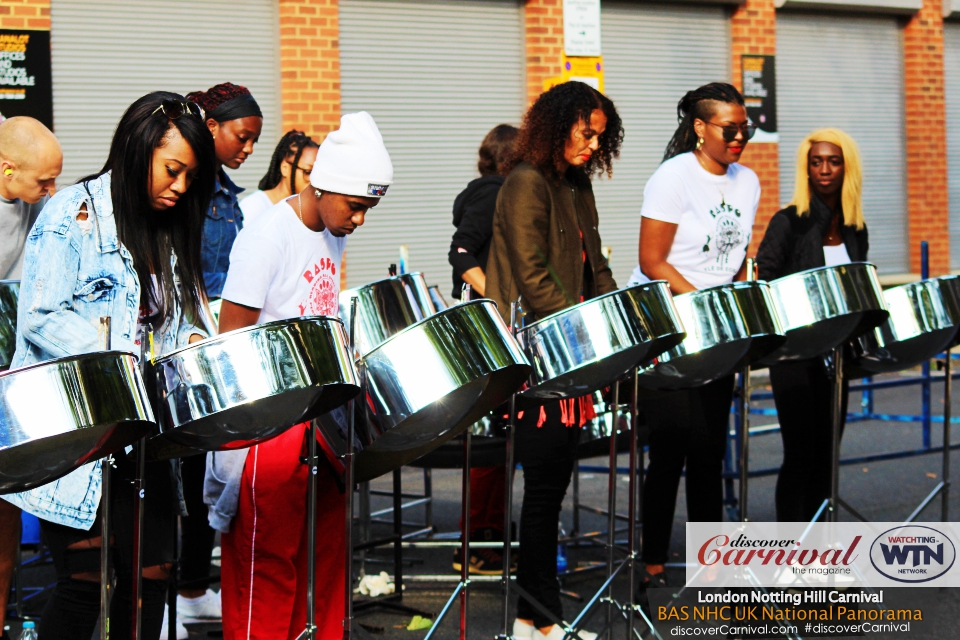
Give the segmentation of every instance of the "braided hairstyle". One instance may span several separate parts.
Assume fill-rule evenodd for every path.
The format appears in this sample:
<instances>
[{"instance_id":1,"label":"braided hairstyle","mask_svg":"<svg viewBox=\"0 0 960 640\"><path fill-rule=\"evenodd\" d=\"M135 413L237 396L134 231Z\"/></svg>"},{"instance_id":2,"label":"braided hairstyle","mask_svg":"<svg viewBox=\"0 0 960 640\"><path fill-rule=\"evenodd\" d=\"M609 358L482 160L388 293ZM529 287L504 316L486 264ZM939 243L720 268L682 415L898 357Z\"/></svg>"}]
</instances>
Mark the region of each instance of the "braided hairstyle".
<instances>
[{"instance_id":1,"label":"braided hairstyle","mask_svg":"<svg viewBox=\"0 0 960 640\"><path fill-rule=\"evenodd\" d=\"M212 112L218 107L228 101L243 95L250 95L251 93L246 87L226 82L214 86L206 91L198 91L192 92L186 95L186 99L197 103L202 107L209 118Z\"/></svg>"},{"instance_id":2,"label":"braided hairstyle","mask_svg":"<svg viewBox=\"0 0 960 640\"><path fill-rule=\"evenodd\" d=\"M291 194L296 194L296 171L305 148L318 148L319 146L312 138L301 131L291 130L281 138L273 153L267 171L258 184L259 190L266 191L279 185L282 179L281 166L284 161L289 161L292 166L290 178L290 188Z\"/></svg>"},{"instance_id":3,"label":"braided hairstyle","mask_svg":"<svg viewBox=\"0 0 960 640\"><path fill-rule=\"evenodd\" d=\"M687 92L679 102L677 108L677 113L679 125L667 146L663 158L663 162L680 154L692 151L696 149L698 138L694 128L694 121L699 119L705 122L716 113L717 102L744 106L744 99L740 92L733 86L727 83L713 82Z\"/></svg>"},{"instance_id":4,"label":"braided hairstyle","mask_svg":"<svg viewBox=\"0 0 960 640\"><path fill-rule=\"evenodd\" d=\"M599 109L605 114L607 121L606 129L599 137L599 148L585 165L576 168L586 179L598 173L612 175L612 163L619 153L624 134L622 122L612 101L601 93L583 82L569 81L558 85L541 94L525 115L516 145L516 152L508 162L507 173L522 161L528 162L558 184L561 178L566 143L574 126L581 121L589 123L593 112Z\"/></svg>"}]
</instances>

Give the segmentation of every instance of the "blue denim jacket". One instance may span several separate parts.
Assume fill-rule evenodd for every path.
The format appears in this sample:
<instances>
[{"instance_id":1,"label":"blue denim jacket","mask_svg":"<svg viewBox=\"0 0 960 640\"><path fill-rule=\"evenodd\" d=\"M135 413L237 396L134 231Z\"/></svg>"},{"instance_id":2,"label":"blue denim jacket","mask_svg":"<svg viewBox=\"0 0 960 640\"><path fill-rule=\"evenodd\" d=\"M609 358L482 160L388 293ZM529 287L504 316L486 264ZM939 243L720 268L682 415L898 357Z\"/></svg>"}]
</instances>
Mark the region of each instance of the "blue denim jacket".
<instances>
[{"instance_id":1,"label":"blue denim jacket","mask_svg":"<svg viewBox=\"0 0 960 640\"><path fill-rule=\"evenodd\" d=\"M98 324L100 316L111 316L111 349L134 352L140 301L140 285L130 254L118 240L110 189L110 174L105 174L96 179L62 189L45 206L26 240L17 324L16 347L11 369L56 358L98 351ZM89 530L94 523L101 494L100 460L83 466L59 480L26 492L3 496L6 500L39 517L62 525ZM155 334L157 351L162 354L188 344L191 334L210 335L210 330L189 323L176 306L170 318ZM77 215L85 202L88 220L78 222ZM177 259L171 255L172 266Z\"/></svg>"},{"instance_id":2,"label":"blue denim jacket","mask_svg":"<svg viewBox=\"0 0 960 640\"><path fill-rule=\"evenodd\" d=\"M222 168L218 174L215 190L205 220L202 242L202 268L207 295L211 298L219 298L223 289L229 265L229 255L239 231L243 226L243 215L239 205L238 195L245 190L237 185L226 174Z\"/></svg>"}]
</instances>

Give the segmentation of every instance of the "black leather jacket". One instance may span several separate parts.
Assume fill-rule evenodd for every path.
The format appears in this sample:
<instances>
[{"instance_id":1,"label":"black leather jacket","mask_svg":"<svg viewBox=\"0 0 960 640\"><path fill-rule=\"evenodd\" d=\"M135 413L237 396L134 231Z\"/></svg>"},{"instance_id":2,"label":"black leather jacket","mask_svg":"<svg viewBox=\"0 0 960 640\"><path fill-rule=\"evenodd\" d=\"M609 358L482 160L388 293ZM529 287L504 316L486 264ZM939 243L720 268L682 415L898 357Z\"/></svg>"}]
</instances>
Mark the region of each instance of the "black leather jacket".
<instances>
[{"instance_id":1,"label":"black leather jacket","mask_svg":"<svg viewBox=\"0 0 960 640\"><path fill-rule=\"evenodd\" d=\"M816 194L812 194L809 214L801 217L797 215L796 207L790 206L776 213L771 220L758 251L756 259L761 280L772 280L804 270L825 266L823 238L830 225L832 214L829 208ZM869 246L867 227L858 230L854 226L841 225L840 234L851 261L866 261Z\"/></svg>"}]
</instances>

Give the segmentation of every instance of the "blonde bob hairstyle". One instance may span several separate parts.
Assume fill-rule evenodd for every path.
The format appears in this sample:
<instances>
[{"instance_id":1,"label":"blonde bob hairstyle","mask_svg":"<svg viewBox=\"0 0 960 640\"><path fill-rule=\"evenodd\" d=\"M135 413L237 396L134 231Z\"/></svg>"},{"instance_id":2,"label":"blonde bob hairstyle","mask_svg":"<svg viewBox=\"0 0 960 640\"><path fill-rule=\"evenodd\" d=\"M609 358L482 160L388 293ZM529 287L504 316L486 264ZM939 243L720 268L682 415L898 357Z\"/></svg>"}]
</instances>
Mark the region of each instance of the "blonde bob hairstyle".
<instances>
[{"instance_id":1,"label":"blonde bob hairstyle","mask_svg":"<svg viewBox=\"0 0 960 640\"><path fill-rule=\"evenodd\" d=\"M838 128L824 128L812 132L802 141L798 149L797 156L795 185L793 198L790 204L795 207L799 216L804 216L809 213L811 194L809 174L809 153L814 143L825 142L834 144L842 150L845 171L841 194L841 200L844 225L862 229L865 225L862 209L862 166L858 146L851 136Z\"/></svg>"}]
</instances>

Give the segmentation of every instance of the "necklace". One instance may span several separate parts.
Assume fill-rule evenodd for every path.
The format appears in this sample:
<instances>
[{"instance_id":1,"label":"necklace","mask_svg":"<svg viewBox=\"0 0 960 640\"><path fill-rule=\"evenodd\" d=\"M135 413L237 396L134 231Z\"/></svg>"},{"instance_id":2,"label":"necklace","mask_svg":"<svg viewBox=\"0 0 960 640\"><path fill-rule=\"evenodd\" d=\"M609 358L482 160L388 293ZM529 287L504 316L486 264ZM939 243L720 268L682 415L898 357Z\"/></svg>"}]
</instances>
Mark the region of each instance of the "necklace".
<instances>
[{"instance_id":1,"label":"necklace","mask_svg":"<svg viewBox=\"0 0 960 640\"><path fill-rule=\"evenodd\" d=\"M725 190L729 182L729 176L727 172L724 172L725 181L722 189L718 183L717 187L721 197L721 207L726 207L725 198ZM700 152L695 149L694 154L702 168L712 175L718 175L712 173L707 167L700 156Z\"/></svg>"},{"instance_id":2,"label":"necklace","mask_svg":"<svg viewBox=\"0 0 960 640\"><path fill-rule=\"evenodd\" d=\"M302 194L298 193L298 217L301 223L304 224L303 222L302 213L302 204L301 195Z\"/></svg>"}]
</instances>

